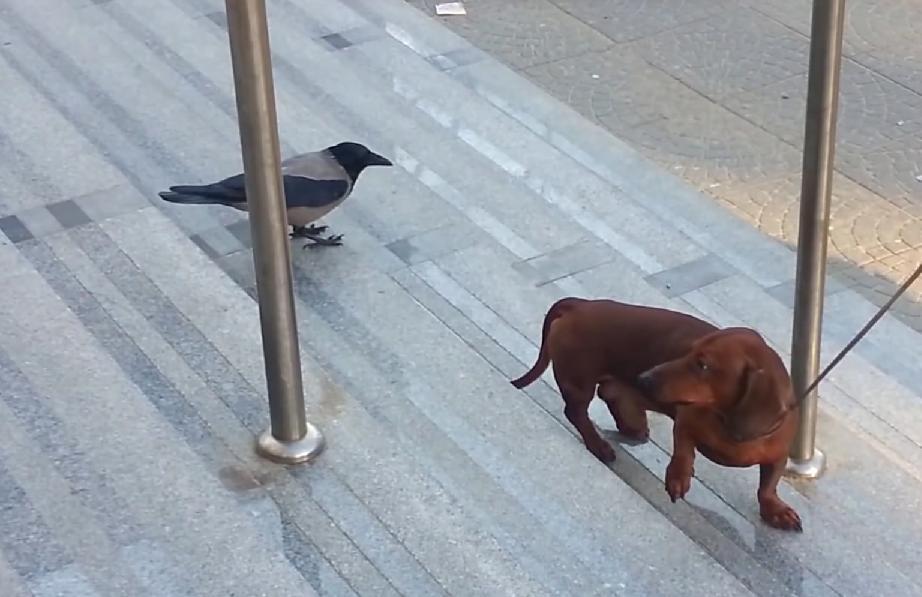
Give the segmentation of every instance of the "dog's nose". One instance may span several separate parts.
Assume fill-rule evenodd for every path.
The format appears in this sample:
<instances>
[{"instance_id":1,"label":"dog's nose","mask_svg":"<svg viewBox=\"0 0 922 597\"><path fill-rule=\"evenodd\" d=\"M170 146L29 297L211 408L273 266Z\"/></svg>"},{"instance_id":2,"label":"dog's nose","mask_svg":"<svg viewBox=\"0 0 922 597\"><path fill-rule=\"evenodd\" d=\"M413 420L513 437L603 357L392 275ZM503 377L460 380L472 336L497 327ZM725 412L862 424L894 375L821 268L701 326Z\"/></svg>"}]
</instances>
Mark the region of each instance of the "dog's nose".
<instances>
[{"instance_id":1,"label":"dog's nose","mask_svg":"<svg viewBox=\"0 0 922 597\"><path fill-rule=\"evenodd\" d=\"M637 381L637 385L643 392L647 393L651 392L654 388L654 379L651 371L647 371L638 376Z\"/></svg>"}]
</instances>

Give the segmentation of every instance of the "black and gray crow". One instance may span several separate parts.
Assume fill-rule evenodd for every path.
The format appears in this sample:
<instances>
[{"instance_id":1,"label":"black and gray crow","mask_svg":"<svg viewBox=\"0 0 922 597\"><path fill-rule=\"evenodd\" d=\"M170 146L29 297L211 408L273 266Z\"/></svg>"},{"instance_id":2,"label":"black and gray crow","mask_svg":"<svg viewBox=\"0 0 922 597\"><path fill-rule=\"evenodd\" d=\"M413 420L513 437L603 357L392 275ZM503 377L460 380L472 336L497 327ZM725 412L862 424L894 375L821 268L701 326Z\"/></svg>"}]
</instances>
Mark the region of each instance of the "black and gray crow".
<instances>
[{"instance_id":1,"label":"black and gray crow","mask_svg":"<svg viewBox=\"0 0 922 597\"><path fill-rule=\"evenodd\" d=\"M359 174L368 166L392 166L392 162L358 143L344 142L319 151L297 155L282 161L281 167L288 221L293 229L291 238L300 237L310 239L317 245L341 245L342 235L320 236L328 227L312 224L340 205L351 193ZM217 204L229 206L243 211L247 211L247 200L243 173L210 184L173 186L158 195L165 201L183 204Z\"/></svg>"}]
</instances>

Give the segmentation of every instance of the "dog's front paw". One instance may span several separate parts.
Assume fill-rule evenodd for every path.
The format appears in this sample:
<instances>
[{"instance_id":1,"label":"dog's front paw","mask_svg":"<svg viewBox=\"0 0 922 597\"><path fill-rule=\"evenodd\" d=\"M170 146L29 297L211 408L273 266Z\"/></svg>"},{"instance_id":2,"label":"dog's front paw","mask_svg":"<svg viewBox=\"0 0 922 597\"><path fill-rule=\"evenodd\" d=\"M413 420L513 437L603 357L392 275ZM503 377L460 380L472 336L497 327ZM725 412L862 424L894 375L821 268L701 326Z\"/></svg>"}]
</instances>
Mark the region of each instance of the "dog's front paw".
<instances>
[{"instance_id":1,"label":"dog's front paw","mask_svg":"<svg viewBox=\"0 0 922 597\"><path fill-rule=\"evenodd\" d=\"M768 525L781 530L802 532L803 530L801 519L795 510L779 498L775 497L760 501L760 513L761 517Z\"/></svg>"},{"instance_id":2,"label":"dog's front paw","mask_svg":"<svg viewBox=\"0 0 922 597\"><path fill-rule=\"evenodd\" d=\"M693 472L693 468L689 465L675 461L671 461L666 470L665 488L673 504L680 499L683 499L690 489Z\"/></svg>"}]
</instances>

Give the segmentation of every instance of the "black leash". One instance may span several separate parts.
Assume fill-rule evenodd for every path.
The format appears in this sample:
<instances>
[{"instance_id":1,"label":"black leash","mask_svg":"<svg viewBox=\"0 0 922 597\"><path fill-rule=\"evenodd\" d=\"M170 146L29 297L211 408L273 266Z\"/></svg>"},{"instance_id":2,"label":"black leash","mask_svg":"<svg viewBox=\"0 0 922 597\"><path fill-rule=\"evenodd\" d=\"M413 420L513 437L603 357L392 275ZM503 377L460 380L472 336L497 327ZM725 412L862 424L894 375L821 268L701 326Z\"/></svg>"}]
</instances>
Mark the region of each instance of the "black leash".
<instances>
[{"instance_id":1,"label":"black leash","mask_svg":"<svg viewBox=\"0 0 922 597\"><path fill-rule=\"evenodd\" d=\"M913 274L907 279L897 291L878 311L856 335L825 368L798 398L794 405L796 405L803 401L841 360L870 330L900 297L916 280L922 273L922 264L920 264Z\"/></svg>"}]
</instances>

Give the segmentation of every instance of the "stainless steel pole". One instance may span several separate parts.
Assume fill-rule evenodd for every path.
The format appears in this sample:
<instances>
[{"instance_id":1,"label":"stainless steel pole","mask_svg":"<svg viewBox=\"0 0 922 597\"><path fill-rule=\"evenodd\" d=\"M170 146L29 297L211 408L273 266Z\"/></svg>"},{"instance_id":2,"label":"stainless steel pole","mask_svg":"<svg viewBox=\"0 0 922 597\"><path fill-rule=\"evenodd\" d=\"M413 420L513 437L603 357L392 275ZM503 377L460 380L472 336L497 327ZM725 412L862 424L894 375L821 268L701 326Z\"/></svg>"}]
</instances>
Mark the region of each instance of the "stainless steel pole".
<instances>
[{"instance_id":1,"label":"stainless steel pole","mask_svg":"<svg viewBox=\"0 0 922 597\"><path fill-rule=\"evenodd\" d=\"M819 373L822 323L830 204L834 167L835 140L845 8L845 0L814 0L813 5L804 148L793 332L791 374L795 395L802 395ZM817 396L815 388L802 402L799 426L791 450L787 473L793 476L817 478L825 469L825 455L815 447Z\"/></svg>"},{"instance_id":2,"label":"stainless steel pole","mask_svg":"<svg viewBox=\"0 0 922 597\"><path fill-rule=\"evenodd\" d=\"M306 421L293 294L287 220L280 166L280 152L265 0L226 0L227 21L235 88L258 297L271 423L271 428L259 436L256 450L266 458L283 463L305 462L315 456L323 449L323 436Z\"/></svg>"}]
</instances>

